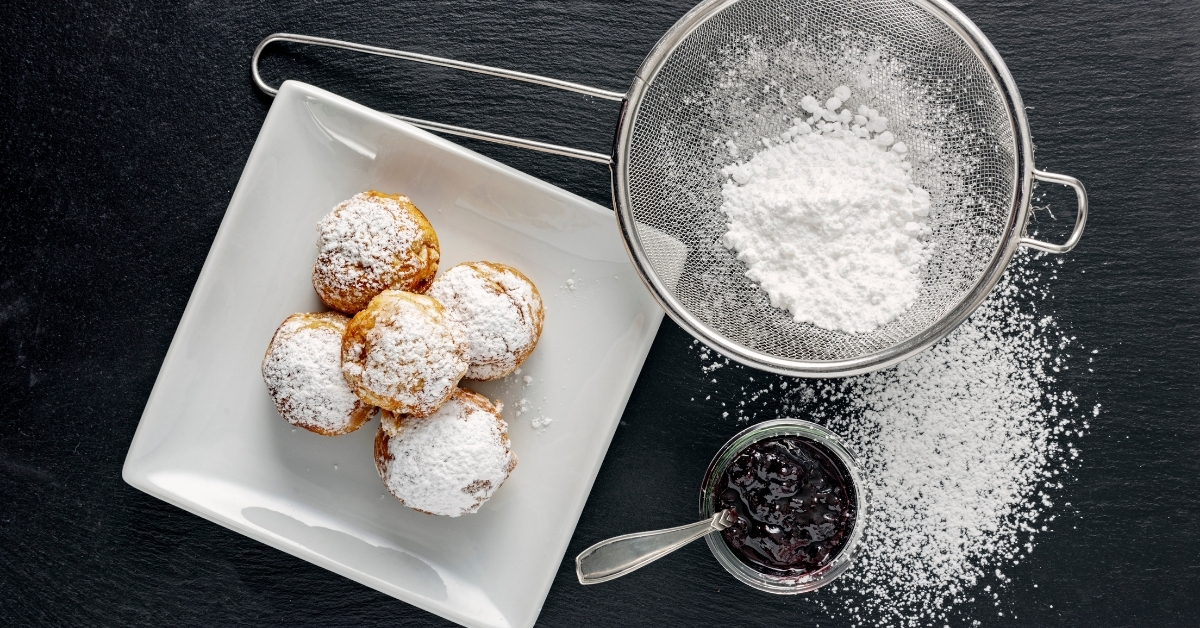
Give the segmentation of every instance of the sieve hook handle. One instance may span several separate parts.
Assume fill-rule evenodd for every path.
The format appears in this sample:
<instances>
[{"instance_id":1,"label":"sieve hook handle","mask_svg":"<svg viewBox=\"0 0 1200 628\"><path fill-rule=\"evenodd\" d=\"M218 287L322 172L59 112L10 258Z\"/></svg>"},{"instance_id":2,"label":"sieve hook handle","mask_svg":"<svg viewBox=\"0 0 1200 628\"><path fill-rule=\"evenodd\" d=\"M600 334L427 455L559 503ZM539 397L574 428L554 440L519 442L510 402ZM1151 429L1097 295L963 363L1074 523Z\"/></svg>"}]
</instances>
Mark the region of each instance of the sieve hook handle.
<instances>
[{"instance_id":1,"label":"sieve hook handle","mask_svg":"<svg viewBox=\"0 0 1200 628\"><path fill-rule=\"evenodd\" d=\"M275 33L263 39L252 54L251 67L252 78L257 87L269 96L274 97L279 90L270 86L262 79L258 66L261 54L268 45L275 42L290 42L335 48L457 69L541 85L603 99L620 102L627 98L625 94L537 75L428 55L320 37L286 33ZM612 160L609 155L511 136L504 135L393 114L387 115L423 129L507 145L610 165Z\"/></svg>"},{"instance_id":2,"label":"sieve hook handle","mask_svg":"<svg viewBox=\"0 0 1200 628\"><path fill-rule=\"evenodd\" d=\"M1071 187L1075 191L1077 198L1077 213L1075 225L1071 234L1067 241L1062 244L1054 244L1027 237L1020 238L1019 245L1051 253L1062 254L1069 252L1078 244L1086 224L1088 204L1087 192L1082 182L1071 176L1041 171L1035 169L1032 174L1036 180L1051 183L1057 183Z\"/></svg>"}]
</instances>

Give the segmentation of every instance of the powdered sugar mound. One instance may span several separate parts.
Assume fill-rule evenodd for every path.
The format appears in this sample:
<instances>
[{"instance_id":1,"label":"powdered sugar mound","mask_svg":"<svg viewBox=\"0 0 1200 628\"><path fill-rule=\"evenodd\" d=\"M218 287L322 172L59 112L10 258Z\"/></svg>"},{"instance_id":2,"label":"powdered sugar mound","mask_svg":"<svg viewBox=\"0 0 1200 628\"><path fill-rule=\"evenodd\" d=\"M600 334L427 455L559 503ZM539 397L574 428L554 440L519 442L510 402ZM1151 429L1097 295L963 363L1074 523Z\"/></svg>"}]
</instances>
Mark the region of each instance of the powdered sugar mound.
<instances>
[{"instance_id":1,"label":"powdered sugar mound","mask_svg":"<svg viewBox=\"0 0 1200 628\"><path fill-rule=\"evenodd\" d=\"M507 425L500 417L498 410L483 397L472 392L460 389L434 414L426 418L404 417L398 419L390 413L385 413L377 443L376 458L381 477L389 491L407 506L427 513L454 517L476 511L504 482L517 463L517 457L508 448Z\"/></svg>"},{"instance_id":2,"label":"powdered sugar mound","mask_svg":"<svg viewBox=\"0 0 1200 628\"><path fill-rule=\"evenodd\" d=\"M514 371L533 349L540 336L543 318L542 302L537 290L529 280L510 267L486 262L468 262L453 267L436 279L428 293L443 304L449 317L462 325L466 333L469 367L466 377L470 379L490 380L502 377Z\"/></svg>"},{"instance_id":3,"label":"powdered sugar mound","mask_svg":"<svg viewBox=\"0 0 1200 628\"><path fill-rule=\"evenodd\" d=\"M925 223L930 211L930 195L911 181L902 143L896 143L879 112L862 107L861 124L845 109L834 111L842 102L836 95L822 108L810 95L801 105L814 114L806 121L798 118L778 143L759 151L748 161L723 167L722 172L731 178L722 187L722 210L729 220L722 242L748 267L746 275L768 293L772 306L790 311L796 321L850 333L871 331L896 319L915 302L920 286L920 271L927 254L922 238L930 232Z\"/></svg>"},{"instance_id":4,"label":"powdered sugar mound","mask_svg":"<svg viewBox=\"0 0 1200 628\"><path fill-rule=\"evenodd\" d=\"M262 375L279 413L292 424L329 435L342 433L362 422L371 410L352 393L341 375L340 358L342 335L347 318L337 313L293 314L276 330L262 364Z\"/></svg>"}]
</instances>

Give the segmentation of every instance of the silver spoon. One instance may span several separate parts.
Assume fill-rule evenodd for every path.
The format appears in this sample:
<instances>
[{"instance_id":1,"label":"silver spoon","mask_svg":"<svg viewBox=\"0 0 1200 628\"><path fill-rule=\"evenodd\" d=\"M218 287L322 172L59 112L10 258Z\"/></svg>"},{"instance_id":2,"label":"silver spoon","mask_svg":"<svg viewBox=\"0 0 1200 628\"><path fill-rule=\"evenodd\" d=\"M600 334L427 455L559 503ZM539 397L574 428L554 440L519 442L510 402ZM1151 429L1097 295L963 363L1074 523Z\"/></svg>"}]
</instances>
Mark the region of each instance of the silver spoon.
<instances>
[{"instance_id":1,"label":"silver spoon","mask_svg":"<svg viewBox=\"0 0 1200 628\"><path fill-rule=\"evenodd\" d=\"M723 510L712 517L692 524L673 528L623 535L600 542L584 550L576 557L577 577L582 585L594 584L618 578L638 569L706 535L726 529L736 521L736 516L732 510Z\"/></svg>"}]
</instances>

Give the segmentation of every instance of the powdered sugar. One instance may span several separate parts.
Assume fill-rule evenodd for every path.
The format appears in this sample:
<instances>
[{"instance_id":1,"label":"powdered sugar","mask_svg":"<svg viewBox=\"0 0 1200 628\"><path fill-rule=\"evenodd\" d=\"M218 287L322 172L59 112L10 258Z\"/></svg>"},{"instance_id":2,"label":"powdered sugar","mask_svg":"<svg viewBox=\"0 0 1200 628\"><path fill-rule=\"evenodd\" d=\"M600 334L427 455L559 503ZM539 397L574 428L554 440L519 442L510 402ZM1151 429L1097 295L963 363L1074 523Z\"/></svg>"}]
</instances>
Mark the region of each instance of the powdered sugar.
<instances>
[{"instance_id":1,"label":"powdered sugar","mask_svg":"<svg viewBox=\"0 0 1200 628\"><path fill-rule=\"evenodd\" d=\"M342 351L342 371L354 391L362 398L380 407L423 416L433 412L452 392L467 369L465 333L459 325L447 317L441 305L431 297L396 291L385 291L353 319L346 334Z\"/></svg>"},{"instance_id":2,"label":"powdered sugar","mask_svg":"<svg viewBox=\"0 0 1200 628\"><path fill-rule=\"evenodd\" d=\"M907 149L886 130L887 119L863 105L856 116L840 106L851 90L841 85L823 107L810 95L801 104L811 115L806 119L797 118L775 143L763 139L764 148L747 161L726 166L721 171L731 178L722 188L722 210L729 219L723 241L748 268L746 275L768 293L772 306L788 310L797 321L850 333L870 331L896 319L915 302L920 286L919 274L927 253L922 237L928 234L929 194L912 182L904 155Z\"/></svg>"},{"instance_id":3,"label":"powdered sugar","mask_svg":"<svg viewBox=\"0 0 1200 628\"><path fill-rule=\"evenodd\" d=\"M465 377L471 379L495 379L513 372L533 349L540 335L543 314L541 299L532 283L510 267L486 262L468 262L453 267L436 279L428 293L443 304L450 318L462 324L466 334L470 367Z\"/></svg>"},{"instance_id":4,"label":"powdered sugar","mask_svg":"<svg viewBox=\"0 0 1200 628\"><path fill-rule=\"evenodd\" d=\"M507 425L500 417L499 412L483 396L459 389L437 412L426 418L403 417L399 420L389 413L385 415L380 436L385 442L385 452L376 451L380 474L389 491L409 507L433 514L455 517L476 511L501 486L517 463L517 457L508 448Z\"/></svg>"},{"instance_id":5,"label":"powdered sugar","mask_svg":"<svg viewBox=\"0 0 1200 628\"><path fill-rule=\"evenodd\" d=\"M945 609L973 598L969 590L988 574L1006 582L1001 566L1018 563L1031 549L1036 522L1053 503L1038 487L1053 483L1058 470L1054 461L1073 451L1054 437L1073 422L1063 411L1079 410L1074 394L1048 389L1056 380L1047 370L1052 352L1067 347L1052 336L1054 324L1040 325L1030 306L1016 301L1020 289L1010 276L986 305L942 343L891 370L847 381L843 390L851 406L830 424L849 439L874 485L874 515L858 568L850 577L855 594L869 600L875 624L902 621L910 626L944 618Z\"/></svg>"},{"instance_id":6,"label":"powdered sugar","mask_svg":"<svg viewBox=\"0 0 1200 628\"><path fill-rule=\"evenodd\" d=\"M279 413L292 424L328 435L343 433L364 420L371 410L352 393L341 375L340 356L342 334L348 318L336 313L291 315L277 330L262 363L262 375Z\"/></svg>"},{"instance_id":7,"label":"powdered sugar","mask_svg":"<svg viewBox=\"0 0 1200 628\"><path fill-rule=\"evenodd\" d=\"M756 375L733 406L745 419L787 416L818 420L844 437L858 456L871 492L871 512L862 547L852 570L815 599L834 614L848 616L857 625L942 625L959 606L994 595L990 588L1008 583L1008 568L1021 562L1033 551L1035 535L1053 521L1051 492L1062 488L1060 475L1078 454L1069 436L1082 436L1095 409L1081 407L1075 395L1057 383L1056 369L1065 369L1075 338L1057 333L1054 318L1041 313L1029 297L1049 298L1026 253L1018 254L992 297L965 323L938 345L890 369L859 377L822 382ZM728 366L722 359L704 366L706 379Z\"/></svg>"}]
</instances>

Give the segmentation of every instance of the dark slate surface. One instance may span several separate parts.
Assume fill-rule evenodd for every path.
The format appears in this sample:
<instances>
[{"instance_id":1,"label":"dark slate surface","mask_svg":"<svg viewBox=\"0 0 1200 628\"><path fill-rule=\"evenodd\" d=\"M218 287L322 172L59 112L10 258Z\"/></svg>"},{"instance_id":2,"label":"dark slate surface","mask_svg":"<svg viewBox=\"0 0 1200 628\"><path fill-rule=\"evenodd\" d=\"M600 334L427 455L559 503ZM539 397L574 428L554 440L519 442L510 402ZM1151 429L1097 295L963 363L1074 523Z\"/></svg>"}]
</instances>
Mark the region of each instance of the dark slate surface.
<instances>
[{"instance_id":1,"label":"dark slate surface","mask_svg":"<svg viewBox=\"0 0 1200 628\"><path fill-rule=\"evenodd\" d=\"M442 54L623 90L651 44L688 8L689 2L434 1L223 5L199 2L8 2L0 28L0 521L0 625L195 625L445 626L447 622L143 495L121 482L119 469L170 340L268 106L250 84L246 59L261 36L279 30L325 35ZM988 604L962 611L990 626L1187 626L1200 624L1200 428L1197 413L1200 349L1200 4L1180 1L1060 2L963 0L959 5L995 43L1014 74L1029 109L1039 167L1075 174L1090 186L1093 214L1083 244L1068 258L1053 292L1063 326L1088 346L1103 348L1095 374L1073 370L1063 385L1106 409L1079 444L1084 459L1058 497L1060 518L1001 595L1005 618ZM613 534L681 523L693 515L696 484L712 452L740 427L718 409L753 372L725 369L720 386L705 385L687 335L665 321L567 553ZM302 78L377 108L607 150L615 111L612 105L495 80L330 52L279 49L265 63L269 76ZM777 598L751 592L720 571L702 544L604 587L579 587L565 560L541 616L542 625L834 625L806 598ZM471 147L603 204L608 200L607 172L600 166L473 143ZM702 388L713 400L689 401Z\"/></svg>"}]
</instances>

